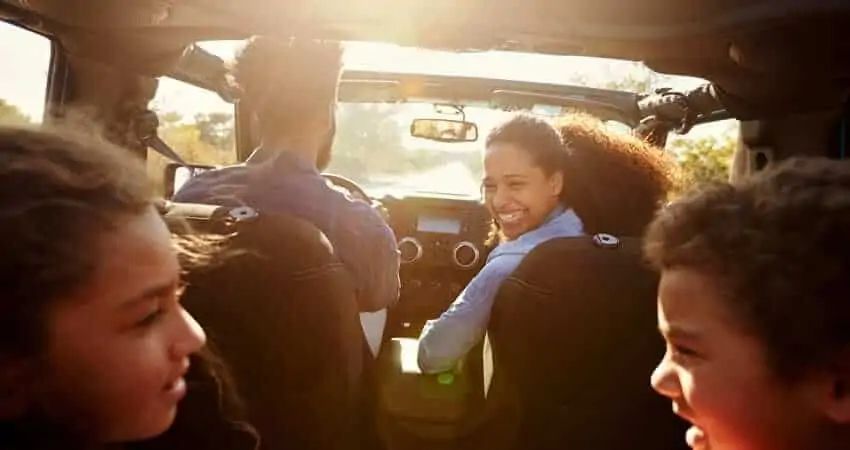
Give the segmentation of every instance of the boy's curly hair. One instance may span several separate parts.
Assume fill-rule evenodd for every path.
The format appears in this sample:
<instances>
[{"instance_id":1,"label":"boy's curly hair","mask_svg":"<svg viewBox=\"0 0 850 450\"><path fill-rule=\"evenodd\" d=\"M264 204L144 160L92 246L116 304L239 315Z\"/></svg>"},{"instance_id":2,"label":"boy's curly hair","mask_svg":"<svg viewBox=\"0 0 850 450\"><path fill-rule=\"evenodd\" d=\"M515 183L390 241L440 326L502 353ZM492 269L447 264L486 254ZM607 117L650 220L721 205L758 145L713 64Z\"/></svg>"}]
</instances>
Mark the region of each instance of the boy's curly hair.
<instances>
[{"instance_id":1,"label":"boy's curly hair","mask_svg":"<svg viewBox=\"0 0 850 450\"><path fill-rule=\"evenodd\" d=\"M785 379L793 379L809 370L824 367L835 354L850 347L850 163L821 158L789 160L735 184L719 183L696 190L664 209L649 227L645 242L645 255L658 270L683 268L695 270L716 280L733 312L740 318L741 324L763 342L770 363L776 374Z\"/></svg>"}]
</instances>

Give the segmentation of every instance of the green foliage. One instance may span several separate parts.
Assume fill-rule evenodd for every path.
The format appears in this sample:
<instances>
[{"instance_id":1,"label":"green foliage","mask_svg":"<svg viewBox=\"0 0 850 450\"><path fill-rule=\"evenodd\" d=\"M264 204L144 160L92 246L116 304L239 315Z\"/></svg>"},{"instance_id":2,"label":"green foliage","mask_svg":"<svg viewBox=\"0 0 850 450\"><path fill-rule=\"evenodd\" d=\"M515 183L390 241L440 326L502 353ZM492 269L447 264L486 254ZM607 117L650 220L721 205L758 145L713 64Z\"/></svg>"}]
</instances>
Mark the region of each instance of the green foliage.
<instances>
[{"instance_id":1,"label":"green foliage","mask_svg":"<svg viewBox=\"0 0 850 450\"><path fill-rule=\"evenodd\" d=\"M684 188L712 181L727 180L736 146L737 129L731 128L708 135L693 137L699 131L699 127L690 134L692 135L678 136L670 134L666 150L672 152L680 163L685 185ZM663 86L666 76L655 74L640 63L635 63L636 70L614 81L607 82L603 87L613 89L636 92L650 92L653 88Z\"/></svg>"},{"instance_id":2,"label":"green foliage","mask_svg":"<svg viewBox=\"0 0 850 450\"><path fill-rule=\"evenodd\" d=\"M614 81L605 82L602 87L606 89L619 90L642 93L650 92L652 88L652 78L647 69L645 75L630 73L625 77Z\"/></svg>"},{"instance_id":3,"label":"green foliage","mask_svg":"<svg viewBox=\"0 0 850 450\"><path fill-rule=\"evenodd\" d=\"M13 105L2 99L0 99L0 124L7 125L20 125L32 123L31 118L22 112L17 106Z\"/></svg>"},{"instance_id":4,"label":"green foliage","mask_svg":"<svg viewBox=\"0 0 850 450\"><path fill-rule=\"evenodd\" d=\"M399 122L395 115L397 109L391 104L343 104L339 106L334 154L328 171L357 180L374 180L427 172L458 161L471 170L474 177L480 177L483 168L480 153L472 151L442 151L431 148L415 148L416 141L405 135L405 124ZM187 121L176 112L160 113L160 136L188 162L215 165L236 164L235 133L232 114L223 113L200 114ZM735 139L736 133L728 130L695 138L671 136L666 149L674 154L681 165L686 186L727 178L736 144ZM150 151L149 164L151 174L159 179L168 160Z\"/></svg>"},{"instance_id":5,"label":"green foliage","mask_svg":"<svg viewBox=\"0 0 850 450\"><path fill-rule=\"evenodd\" d=\"M333 159L328 170L357 180L376 173L382 173L399 166L403 159L403 151L402 136L399 125L393 118L393 110L388 105L374 104L341 104L338 109Z\"/></svg>"},{"instance_id":6,"label":"green foliage","mask_svg":"<svg viewBox=\"0 0 850 450\"><path fill-rule=\"evenodd\" d=\"M224 165L236 163L235 138L235 130L233 124L233 115L226 113L199 114L195 116L194 120L186 121L178 112L160 112L158 116L160 121L159 135L168 145L186 161L190 163L214 165ZM161 186L165 167L172 161L149 149L147 156L148 173L155 182L157 186Z\"/></svg>"},{"instance_id":7,"label":"green foliage","mask_svg":"<svg viewBox=\"0 0 850 450\"><path fill-rule=\"evenodd\" d=\"M333 158L328 171L359 180L390 175L395 176L426 172L469 155L419 148L409 148L410 142L405 147L405 123L399 123L394 116L398 109L397 105L362 103L347 103L339 106ZM476 161L481 160L477 152L474 156Z\"/></svg>"},{"instance_id":8,"label":"green foliage","mask_svg":"<svg viewBox=\"0 0 850 450\"><path fill-rule=\"evenodd\" d=\"M677 158L680 163L686 186L694 186L713 181L721 181L728 180L731 164L736 147L736 141L733 134L726 133L719 136L711 135L696 139L671 139L667 147Z\"/></svg>"},{"instance_id":9,"label":"green foliage","mask_svg":"<svg viewBox=\"0 0 850 450\"><path fill-rule=\"evenodd\" d=\"M228 152L235 148L235 133L234 118L232 114L217 112L219 113L201 114L195 115L194 122L195 126L199 131L199 139L203 142L213 147L222 152Z\"/></svg>"}]
</instances>

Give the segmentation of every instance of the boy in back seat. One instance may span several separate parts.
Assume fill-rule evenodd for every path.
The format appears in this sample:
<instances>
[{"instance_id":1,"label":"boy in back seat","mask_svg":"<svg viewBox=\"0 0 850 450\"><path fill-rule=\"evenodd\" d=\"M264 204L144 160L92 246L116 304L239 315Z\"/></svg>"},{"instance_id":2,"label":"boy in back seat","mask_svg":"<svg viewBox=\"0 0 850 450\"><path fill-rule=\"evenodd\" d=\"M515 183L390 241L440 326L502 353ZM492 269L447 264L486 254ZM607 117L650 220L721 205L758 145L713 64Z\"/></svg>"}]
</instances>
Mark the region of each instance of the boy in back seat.
<instances>
[{"instance_id":1,"label":"boy in back seat","mask_svg":"<svg viewBox=\"0 0 850 450\"><path fill-rule=\"evenodd\" d=\"M659 327L668 345L666 354L651 377L656 391L672 400L674 412L693 424L686 434L687 443L694 449L731 450L829 449L850 448L850 163L825 159L795 159L735 184L720 184L699 190L663 210L647 231L645 252L649 260L661 273L658 306Z\"/></svg>"}]
</instances>

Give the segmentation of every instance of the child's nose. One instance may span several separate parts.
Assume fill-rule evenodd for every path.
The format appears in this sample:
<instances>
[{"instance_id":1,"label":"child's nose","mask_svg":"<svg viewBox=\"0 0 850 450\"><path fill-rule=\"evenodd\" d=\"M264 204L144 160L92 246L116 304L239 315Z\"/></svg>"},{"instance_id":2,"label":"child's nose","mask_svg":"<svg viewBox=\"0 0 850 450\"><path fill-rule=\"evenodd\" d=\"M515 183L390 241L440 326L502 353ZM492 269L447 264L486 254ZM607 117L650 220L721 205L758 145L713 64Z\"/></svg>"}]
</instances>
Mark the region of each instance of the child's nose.
<instances>
[{"instance_id":1,"label":"child's nose","mask_svg":"<svg viewBox=\"0 0 850 450\"><path fill-rule=\"evenodd\" d=\"M679 384L674 370L669 362L667 355L665 355L653 372L650 379L651 384L654 390L660 394L667 397L672 398L679 396Z\"/></svg>"},{"instance_id":2,"label":"child's nose","mask_svg":"<svg viewBox=\"0 0 850 450\"><path fill-rule=\"evenodd\" d=\"M180 315L179 339L175 343L173 350L176 356L181 357L185 357L200 350L206 344L206 335L203 329L193 317L186 311L181 308Z\"/></svg>"}]
</instances>

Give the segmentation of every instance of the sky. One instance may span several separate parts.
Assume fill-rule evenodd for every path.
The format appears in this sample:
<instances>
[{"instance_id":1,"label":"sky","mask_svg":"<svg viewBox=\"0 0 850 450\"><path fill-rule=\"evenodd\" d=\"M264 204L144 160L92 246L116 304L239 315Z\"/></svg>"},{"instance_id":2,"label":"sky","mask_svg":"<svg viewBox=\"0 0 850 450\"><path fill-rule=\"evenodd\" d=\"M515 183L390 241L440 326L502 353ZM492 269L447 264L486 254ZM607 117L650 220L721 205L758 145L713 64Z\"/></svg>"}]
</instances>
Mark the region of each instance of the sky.
<instances>
[{"instance_id":1,"label":"sky","mask_svg":"<svg viewBox=\"0 0 850 450\"><path fill-rule=\"evenodd\" d=\"M485 52L461 54L372 43L345 43L344 67L353 69L474 76L562 84L580 77L597 86L607 81L632 76L640 78L650 76L654 87L667 86L676 89L688 89L703 83L702 79L657 74L634 62L575 56L559 56L502 52ZM39 120L44 110L44 97L50 54L50 42L45 38L0 21L0 55L6 63L0 73L0 98L18 107L33 119ZM191 117L198 113L218 111L232 111L232 107L213 93L163 77L153 104L157 110L178 112L185 117ZM242 43L238 41L201 42L202 47L226 60L231 60ZM700 127L699 134L712 134L728 129L729 123Z\"/></svg>"}]
</instances>

